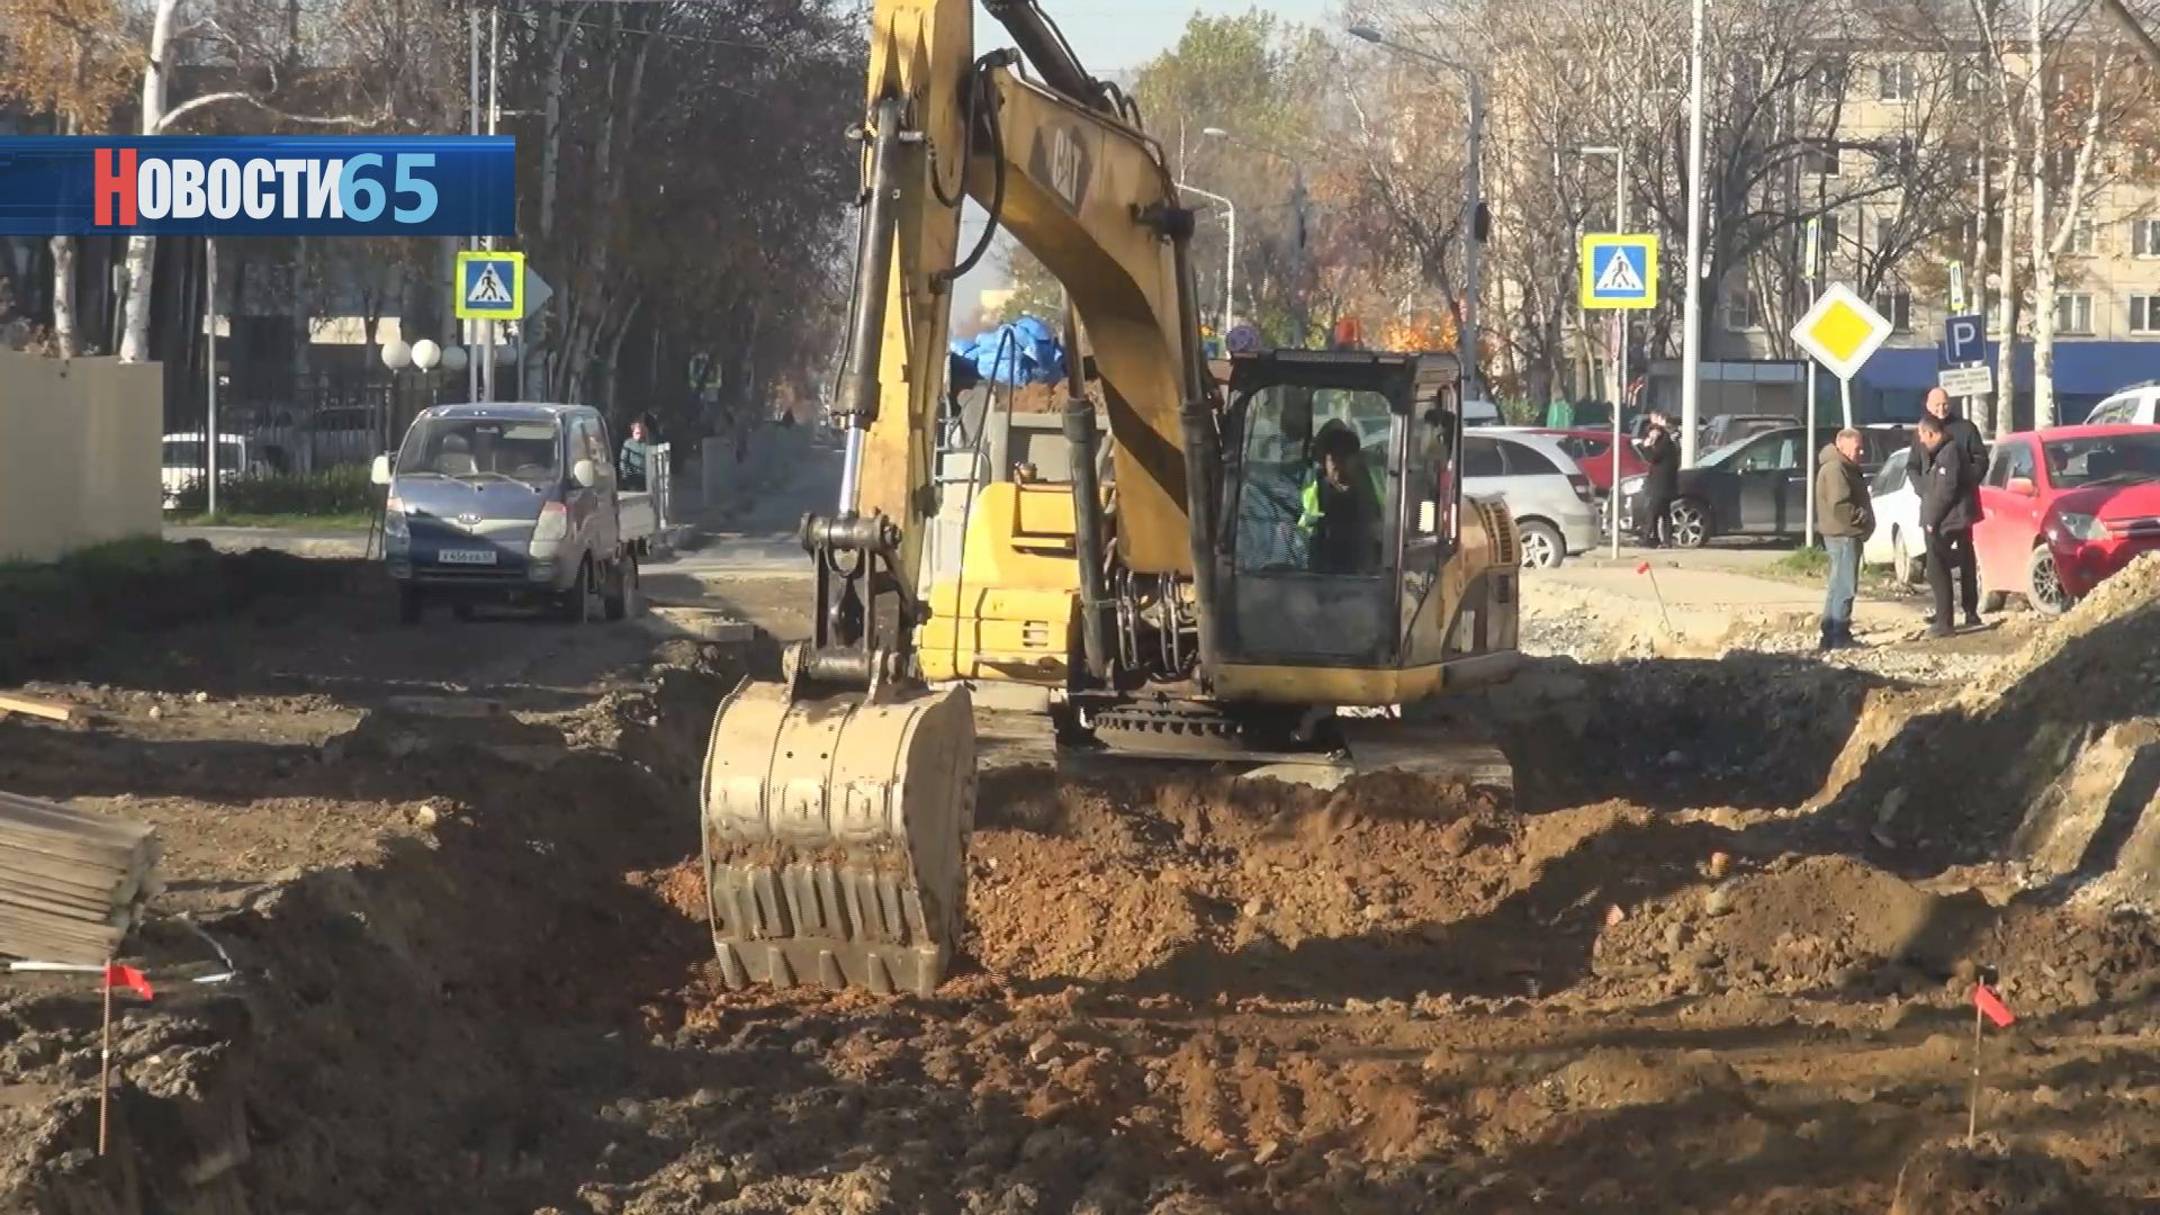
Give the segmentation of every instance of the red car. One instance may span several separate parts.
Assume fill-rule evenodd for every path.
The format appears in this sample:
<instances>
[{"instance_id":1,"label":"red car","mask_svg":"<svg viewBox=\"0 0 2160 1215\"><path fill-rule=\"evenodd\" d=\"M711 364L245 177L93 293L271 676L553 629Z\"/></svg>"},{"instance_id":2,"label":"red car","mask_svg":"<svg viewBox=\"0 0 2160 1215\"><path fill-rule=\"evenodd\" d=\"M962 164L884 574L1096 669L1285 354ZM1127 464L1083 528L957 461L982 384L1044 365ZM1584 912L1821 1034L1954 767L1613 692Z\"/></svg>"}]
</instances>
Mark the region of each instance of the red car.
<instances>
[{"instance_id":1,"label":"red car","mask_svg":"<svg viewBox=\"0 0 2160 1215\"><path fill-rule=\"evenodd\" d=\"M1981 583L1993 607L2011 592L2025 597L2037 611L2058 615L2139 553L2160 548L2160 426L2117 425L2063 427L2011 434L1996 442L1980 492L1983 519L1973 532Z\"/></svg>"},{"instance_id":2,"label":"red car","mask_svg":"<svg viewBox=\"0 0 2160 1215\"><path fill-rule=\"evenodd\" d=\"M1612 435L1609 429L1587 428L1545 428L1526 427L1508 429L1553 437L1566 452L1577 461L1584 475L1591 483L1594 494L1604 498L1613 486L1613 464L1611 456ZM1647 467L1624 434L1620 462L1621 478L1645 473Z\"/></svg>"}]
</instances>

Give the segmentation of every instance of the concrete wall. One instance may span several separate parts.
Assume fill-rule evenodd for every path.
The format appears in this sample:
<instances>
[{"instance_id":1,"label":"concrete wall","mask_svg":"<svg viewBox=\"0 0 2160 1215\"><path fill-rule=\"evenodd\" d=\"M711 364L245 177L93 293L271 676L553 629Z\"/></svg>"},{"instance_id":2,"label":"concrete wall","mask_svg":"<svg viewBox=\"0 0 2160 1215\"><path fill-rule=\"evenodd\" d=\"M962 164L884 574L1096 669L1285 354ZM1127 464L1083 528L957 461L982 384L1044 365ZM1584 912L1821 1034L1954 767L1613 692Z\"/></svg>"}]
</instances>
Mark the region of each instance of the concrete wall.
<instances>
[{"instance_id":1,"label":"concrete wall","mask_svg":"<svg viewBox=\"0 0 2160 1215\"><path fill-rule=\"evenodd\" d=\"M162 373L157 364L122 365L110 358L60 360L0 350L0 561L49 560L78 547L135 535L158 535L161 529Z\"/></svg>"}]
</instances>

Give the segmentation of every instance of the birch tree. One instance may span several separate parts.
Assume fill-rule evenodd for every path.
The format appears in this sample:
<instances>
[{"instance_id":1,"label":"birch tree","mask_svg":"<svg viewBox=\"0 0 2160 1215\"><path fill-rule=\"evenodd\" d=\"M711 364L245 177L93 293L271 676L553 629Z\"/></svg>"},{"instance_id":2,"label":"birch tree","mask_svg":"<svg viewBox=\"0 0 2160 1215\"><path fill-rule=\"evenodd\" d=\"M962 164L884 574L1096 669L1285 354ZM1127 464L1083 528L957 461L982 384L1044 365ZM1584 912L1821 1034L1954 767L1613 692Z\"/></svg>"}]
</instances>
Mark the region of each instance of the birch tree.
<instances>
[{"instance_id":1,"label":"birch tree","mask_svg":"<svg viewBox=\"0 0 2160 1215\"><path fill-rule=\"evenodd\" d=\"M51 115L56 135L77 135L104 130L104 119L124 96L133 66L121 11L112 0L0 0L0 100L11 101L31 112ZM62 358L74 357L80 349L76 311L76 241L72 236L55 235L48 241L53 268L51 299L55 347Z\"/></svg>"},{"instance_id":2,"label":"birch tree","mask_svg":"<svg viewBox=\"0 0 2160 1215\"><path fill-rule=\"evenodd\" d=\"M2095 175L2095 158L2119 55L2114 44L2084 48L2092 53L2089 72L2082 81L2084 120L2057 138L2050 138L2051 83L2059 74L2067 84L2071 76L2064 68L2070 54L2049 55L2043 5L2035 0L2031 8L2029 57L2036 70L2027 91L2031 126L2031 260L2034 267L2034 427L2043 429L2057 422L2054 375L2057 310L2055 304L2059 262L2091 202ZM2060 172L2061 153L2070 153L2071 166L2060 214L2050 225L2050 177ZM2066 89L2054 101L2076 105L2078 89Z\"/></svg>"}]
</instances>

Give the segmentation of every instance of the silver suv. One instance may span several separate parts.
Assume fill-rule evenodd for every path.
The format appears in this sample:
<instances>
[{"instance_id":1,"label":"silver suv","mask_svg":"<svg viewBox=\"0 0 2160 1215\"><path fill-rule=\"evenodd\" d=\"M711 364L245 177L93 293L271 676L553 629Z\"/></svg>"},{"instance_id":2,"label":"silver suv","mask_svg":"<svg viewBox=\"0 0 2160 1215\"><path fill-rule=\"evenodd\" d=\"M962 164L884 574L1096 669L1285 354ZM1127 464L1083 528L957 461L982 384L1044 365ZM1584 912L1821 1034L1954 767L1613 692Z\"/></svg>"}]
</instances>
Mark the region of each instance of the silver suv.
<instances>
[{"instance_id":1,"label":"silver suv","mask_svg":"<svg viewBox=\"0 0 2160 1215\"><path fill-rule=\"evenodd\" d=\"M1485 426L1464 434L1462 467L1464 492L1472 495L1501 498L1514 518L1520 533L1523 566L1547 569L1559 565L1566 557L1594 548L1599 540L1598 512L1590 481L1553 436Z\"/></svg>"}]
</instances>

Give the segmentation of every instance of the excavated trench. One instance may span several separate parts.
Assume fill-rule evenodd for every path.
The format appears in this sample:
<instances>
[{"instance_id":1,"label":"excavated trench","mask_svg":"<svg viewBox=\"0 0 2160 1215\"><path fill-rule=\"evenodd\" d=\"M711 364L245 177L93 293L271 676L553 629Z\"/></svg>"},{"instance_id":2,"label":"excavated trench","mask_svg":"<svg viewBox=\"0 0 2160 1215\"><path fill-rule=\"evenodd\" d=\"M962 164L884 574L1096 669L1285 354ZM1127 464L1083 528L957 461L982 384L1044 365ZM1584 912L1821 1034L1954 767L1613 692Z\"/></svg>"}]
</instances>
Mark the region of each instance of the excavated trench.
<instances>
[{"instance_id":1,"label":"excavated trench","mask_svg":"<svg viewBox=\"0 0 2160 1215\"><path fill-rule=\"evenodd\" d=\"M646 1008L710 954L705 933L623 875L676 863L696 840L687 800L712 710L734 671L666 670L653 690L540 726L511 717L444 719L375 710L325 748L326 765L388 800L426 799L428 830L392 840L377 861L318 870L264 888L244 906L200 925L229 951L242 976L226 987L167 986L151 1004L125 1008L114 1039L117 1080L109 1154L96 1156L96 1001L65 991L25 992L0 1005L0 1090L27 1100L0 1102L7 1147L0 1174L7 1209L86 1215L212 1212L530 1210L573 1199L577 1185L635 1156L636 1140L602 1111L600 1095L679 1086L665 1011ZM139 942L153 968L202 955L201 941L169 923Z\"/></svg>"},{"instance_id":2,"label":"excavated trench","mask_svg":"<svg viewBox=\"0 0 2160 1215\"><path fill-rule=\"evenodd\" d=\"M2160 1201L2160 1037L2160 941L2151 928L2160 736L2160 619L2151 589L2088 606L1977 686L1949 695L1782 656L1588 665L1547 659L1491 701L1488 717L1518 767L1518 805L1410 778L1374 776L1327 793L1188 770L1085 779L1022 766L986 775L970 867L967 957L934 1000L714 988L695 865L694 784L714 703L747 661L662 670L649 689L547 719L419 720L372 708L323 760L385 803L435 806L425 830L391 839L379 859L297 875L204 924L245 972L227 988L172 989L120 1019L113 1153L95 1156L96 1003L79 994L24 988L0 1006L0 1207L74 1215L291 1211L855 1211L1666 1210L2136 1210ZM2026 1027L2002 1044L1989 1116L2002 1132L1973 1153L1932 1146L1962 1120L1975 966L1998 966ZM200 946L169 926L145 938L153 962Z\"/></svg>"}]
</instances>

